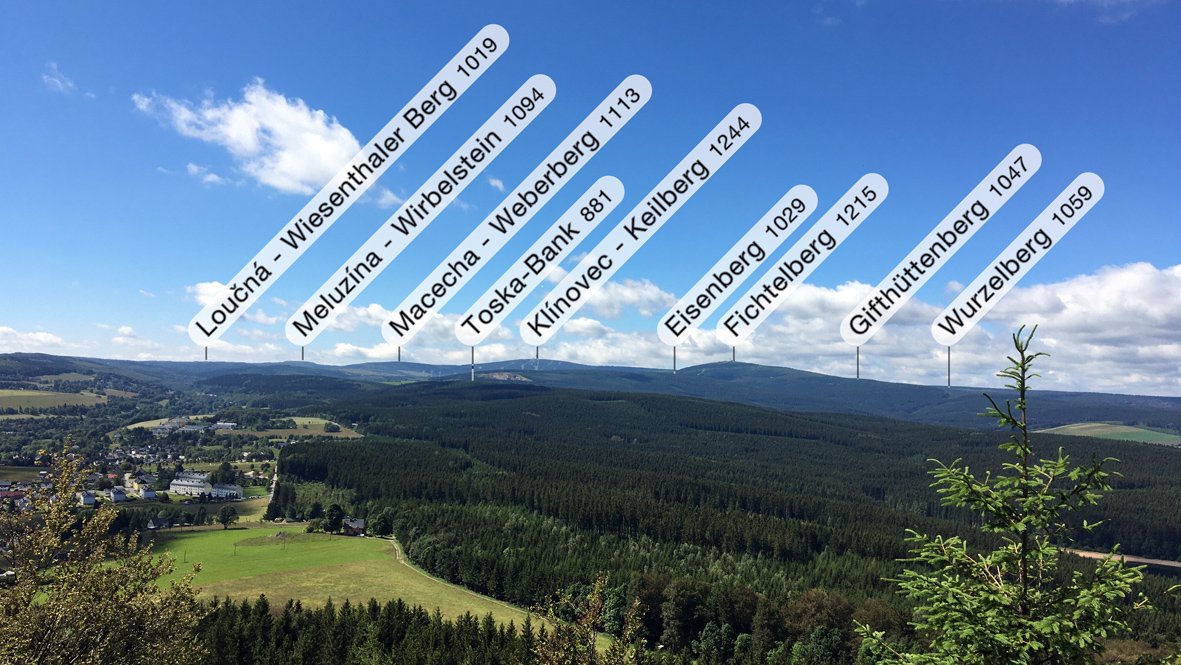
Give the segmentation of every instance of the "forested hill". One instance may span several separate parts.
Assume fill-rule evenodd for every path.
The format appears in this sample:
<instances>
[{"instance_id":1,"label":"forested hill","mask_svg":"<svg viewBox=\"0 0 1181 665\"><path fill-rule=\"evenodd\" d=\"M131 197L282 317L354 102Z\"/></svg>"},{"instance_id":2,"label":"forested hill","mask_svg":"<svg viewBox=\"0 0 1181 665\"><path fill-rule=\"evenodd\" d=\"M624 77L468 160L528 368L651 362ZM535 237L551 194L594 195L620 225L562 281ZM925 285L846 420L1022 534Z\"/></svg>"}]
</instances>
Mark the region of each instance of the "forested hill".
<instances>
[{"instance_id":1,"label":"forested hill","mask_svg":"<svg viewBox=\"0 0 1181 665\"><path fill-rule=\"evenodd\" d=\"M981 388L927 386L845 378L787 368L727 362L688 367L677 372L646 370L599 372L585 370L519 371L520 376L534 383L555 387L685 395L762 406L778 410L831 412L878 416L934 424L976 428L991 427L991 423L974 415L982 410ZM1038 429L1086 421L1115 422L1181 431L1181 398L1047 391L1036 391L1039 407L1030 424ZM989 394L1000 395L1004 389L989 389Z\"/></svg>"},{"instance_id":2,"label":"forested hill","mask_svg":"<svg viewBox=\"0 0 1181 665\"><path fill-rule=\"evenodd\" d=\"M790 411L811 411L870 415L934 424L976 428L991 426L974 415L981 410L980 388L924 386L845 378L792 369L735 362L716 363L686 368L676 372L636 368L582 366L559 361L526 359L475 365L478 376L557 387L694 396ZM281 408L381 392L391 383L467 378L469 366L384 362L331 366L307 362L259 363L189 362L145 362L61 357L41 354L4 354L0 356L0 382L69 372L117 374L171 388L240 394L241 402ZM1040 407L1031 424L1039 429L1074 423L1100 421L1152 427L1181 433L1181 398L1037 391Z\"/></svg>"},{"instance_id":3,"label":"forested hill","mask_svg":"<svg viewBox=\"0 0 1181 665\"><path fill-rule=\"evenodd\" d=\"M701 578L738 580L769 595L816 586L860 594L886 593L881 576L897 572L895 560L905 555L905 528L973 536L972 516L942 508L930 485L931 459L964 460L975 472L1000 469L1002 433L933 426L854 415L784 413L756 407L675 396L571 390L507 383L434 382L396 387L384 394L310 409L358 426L372 438L360 442L300 443L283 449L280 466L287 488L276 493L275 512L307 514L314 501L343 500L354 514L373 514L387 506L397 510L397 529L415 560L450 580L518 602L531 602L598 569L625 574L653 570ZM1164 558L1181 558L1181 451L1159 446L1047 435L1037 437L1037 451L1050 456L1061 444L1077 459L1118 456L1116 489L1083 518L1109 520L1079 544L1103 549L1119 542L1125 552Z\"/></svg>"}]
</instances>

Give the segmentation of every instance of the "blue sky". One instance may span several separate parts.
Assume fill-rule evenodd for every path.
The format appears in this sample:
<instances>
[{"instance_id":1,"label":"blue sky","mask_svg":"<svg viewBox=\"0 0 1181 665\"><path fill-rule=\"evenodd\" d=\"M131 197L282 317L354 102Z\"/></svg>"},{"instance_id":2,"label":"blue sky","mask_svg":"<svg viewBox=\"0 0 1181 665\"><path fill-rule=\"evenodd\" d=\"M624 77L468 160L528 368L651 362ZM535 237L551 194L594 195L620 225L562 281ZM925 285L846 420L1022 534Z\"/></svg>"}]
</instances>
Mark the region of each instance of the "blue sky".
<instances>
[{"instance_id":1,"label":"blue sky","mask_svg":"<svg viewBox=\"0 0 1181 665\"><path fill-rule=\"evenodd\" d=\"M851 376L853 350L839 340L839 320L1018 143L1032 143L1043 153L1042 169L862 351L864 377L924 383L945 381L945 352L927 332L932 318L1079 173L1092 170L1106 181L1106 197L955 350L955 382L994 385L1008 332L1021 323L1039 323L1048 348L1047 387L1181 395L1181 222L1178 104L1181 100L1181 9L1168 0L983 0L937 1L833 0L813 3L513 3L319 6L165 5L3 5L0 12L0 350L123 358L198 359L202 353L183 332L211 283L228 281L340 166L309 147L300 136L371 138L484 24L499 23L512 37L508 52L383 176L365 203L354 206L209 353L217 359L280 360L300 357L282 336L282 322L394 211L394 200L409 195L529 76L546 73L558 86L552 104L359 299L354 309L306 350L311 360L344 364L393 356L377 328L385 311L397 305L502 199L497 182L510 191L624 76L643 73L653 84L653 100L447 307L402 356L424 362L463 362L469 352L452 335L453 322L584 189L604 174L620 178L628 197L582 246L589 250L737 103L752 102L763 112L762 128L541 354L586 363L668 366L672 354L654 335L658 319L786 190L801 182L815 188L822 212L867 171L881 173L891 185L889 198L738 353L742 359ZM679 352L682 365L727 359L710 322ZM476 351L480 361L528 356L513 324ZM182 123L185 110L209 113L199 126Z\"/></svg>"}]
</instances>

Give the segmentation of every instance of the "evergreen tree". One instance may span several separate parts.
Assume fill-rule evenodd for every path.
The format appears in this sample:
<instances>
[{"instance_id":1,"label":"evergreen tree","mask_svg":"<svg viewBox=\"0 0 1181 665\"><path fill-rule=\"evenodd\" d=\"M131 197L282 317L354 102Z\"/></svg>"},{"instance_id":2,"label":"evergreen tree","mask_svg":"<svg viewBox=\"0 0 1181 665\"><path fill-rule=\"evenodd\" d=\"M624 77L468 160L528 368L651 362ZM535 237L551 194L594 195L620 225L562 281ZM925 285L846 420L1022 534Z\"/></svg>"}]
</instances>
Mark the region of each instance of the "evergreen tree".
<instances>
[{"instance_id":1,"label":"evergreen tree","mask_svg":"<svg viewBox=\"0 0 1181 665\"><path fill-rule=\"evenodd\" d=\"M1127 568L1114 549L1088 573L1077 570L1065 580L1059 573L1061 551L1054 543L1070 541L1065 514L1096 503L1104 491L1111 490L1104 467L1110 458L1073 468L1061 448L1055 458L1036 460L1030 443L1027 395L1033 360L1049 354L1028 351L1036 328L1024 336L1024 327L1012 336L1017 357L1009 357L1011 365L999 373L1017 394L1002 410L992 398L986 414L1014 433L1001 447L1012 459L1003 466L1005 474L978 479L959 460L931 471L944 505L966 508L983 516L983 530L1000 538L1004 545L993 551L975 552L959 537L928 536L910 530L914 567L905 570L898 581L901 593L916 603L914 626L931 640L928 649L909 654L886 641L883 633L861 627L865 642L862 653L878 663L991 665L995 663L1042 664L1090 663L1104 648L1104 640L1125 632L1128 612L1148 606L1142 598L1128 606L1123 602L1142 579L1142 568ZM1083 520L1081 529L1089 531L1097 525Z\"/></svg>"}]
</instances>

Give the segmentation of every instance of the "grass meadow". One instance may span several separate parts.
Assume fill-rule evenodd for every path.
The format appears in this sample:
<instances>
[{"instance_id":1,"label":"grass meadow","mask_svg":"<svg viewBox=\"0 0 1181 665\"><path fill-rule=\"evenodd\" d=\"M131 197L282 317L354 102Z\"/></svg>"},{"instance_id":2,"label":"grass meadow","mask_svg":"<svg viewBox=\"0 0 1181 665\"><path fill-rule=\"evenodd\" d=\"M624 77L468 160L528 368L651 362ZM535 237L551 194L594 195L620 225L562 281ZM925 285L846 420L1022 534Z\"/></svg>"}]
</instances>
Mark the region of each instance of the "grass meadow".
<instances>
[{"instance_id":1,"label":"grass meadow","mask_svg":"<svg viewBox=\"0 0 1181 665\"><path fill-rule=\"evenodd\" d=\"M102 403L107 400L106 396L102 396L86 393L61 393L46 391L0 389L0 409L9 408L46 408L67 405L92 405Z\"/></svg>"},{"instance_id":2,"label":"grass meadow","mask_svg":"<svg viewBox=\"0 0 1181 665\"><path fill-rule=\"evenodd\" d=\"M265 526L256 528L210 529L164 535L154 546L155 552L168 552L177 558L176 569L172 577L160 580L163 584L188 572L196 561L203 565L193 582L203 597L255 598L264 592L273 606L284 604L288 598L317 606L331 598L337 605L347 599L354 603L367 603L371 597L381 602L399 598L412 605L421 605L431 611L437 607L445 616L453 618L467 612L482 616L490 611L498 622L515 621L519 627L527 614L522 610L434 578L405 562L396 543L378 538L359 538L320 534L304 534L302 528Z\"/></svg>"},{"instance_id":3,"label":"grass meadow","mask_svg":"<svg viewBox=\"0 0 1181 665\"><path fill-rule=\"evenodd\" d=\"M1145 443L1166 444L1181 444L1181 435L1166 433L1137 427L1104 423L1078 423L1049 429L1041 431L1048 433L1077 436L1087 436L1099 438L1132 441Z\"/></svg>"}]
</instances>

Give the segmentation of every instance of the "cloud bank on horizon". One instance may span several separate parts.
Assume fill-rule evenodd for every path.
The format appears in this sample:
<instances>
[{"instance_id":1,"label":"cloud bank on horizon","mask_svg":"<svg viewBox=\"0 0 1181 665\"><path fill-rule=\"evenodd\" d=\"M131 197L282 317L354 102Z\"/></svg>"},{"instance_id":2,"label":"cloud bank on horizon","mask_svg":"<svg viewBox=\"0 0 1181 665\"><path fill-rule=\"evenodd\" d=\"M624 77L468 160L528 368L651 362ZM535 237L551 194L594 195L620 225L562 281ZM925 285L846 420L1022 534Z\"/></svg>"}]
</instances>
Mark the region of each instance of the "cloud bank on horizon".
<instances>
[{"instance_id":1,"label":"cloud bank on horizon","mask_svg":"<svg viewBox=\"0 0 1181 665\"><path fill-rule=\"evenodd\" d=\"M1108 267L1061 282L1017 287L953 351L953 384L995 387L995 373L1010 348L1009 335L1020 326L1039 325L1038 346L1052 355L1042 363L1041 389L1109 392L1177 396L1181 391L1181 264L1163 269L1144 263ZM832 289L805 283L736 353L741 361L847 376L853 373L854 353L836 330L841 318L874 287L851 281ZM587 315L574 318L542 353L546 358L584 364L670 368L672 350L656 338L655 322L677 298L651 282L627 280L600 290L587 308L608 321L632 309L649 323L647 329L620 330ZM929 327L943 306L914 299L861 352L861 377L896 382L939 384L947 379L944 347L932 348ZM20 332L0 326L0 352L37 352L146 360L200 361L203 351L180 341L168 345L143 338L128 325L120 325L113 337L68 344L60 335L47 332ZM275 362L295 359L290 346L280 343L279 324L293 308L280 300L275 317L260 309L247 318L258 326L244 326L209 348L218 361ZM401 350L403 360L433 364L465 364L471 353L454 338L455 313L434 317L410 348ZM345 343L308 351L307 360L329 364L396 360L398 348L383 341L367 346ZM717 341L711 324L695 331L679 351L679 366L729 360L731 348ZM534 351L503 325L476 351L479 363L532 357ZM339 330L377 329L390 312L373 302L365 307L351 307L332 325ZM192 288L198 303L212 288Z\"/></svg>"}]
</instances>

